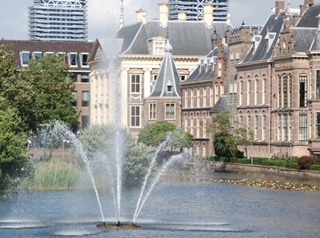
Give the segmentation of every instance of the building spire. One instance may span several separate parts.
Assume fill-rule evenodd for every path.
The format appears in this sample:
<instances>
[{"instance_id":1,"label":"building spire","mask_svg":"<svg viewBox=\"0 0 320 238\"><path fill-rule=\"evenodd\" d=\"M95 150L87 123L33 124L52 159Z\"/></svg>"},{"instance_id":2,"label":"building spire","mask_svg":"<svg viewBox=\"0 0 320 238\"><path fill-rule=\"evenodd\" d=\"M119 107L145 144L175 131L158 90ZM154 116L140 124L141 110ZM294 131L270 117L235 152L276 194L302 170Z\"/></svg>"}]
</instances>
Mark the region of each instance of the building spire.
<instances>
[{"instance_id":1,"label":"building spire","mask_svg":"<svg viewBox=\"0 0 320 238\"><path fill-rule=\"evenodd\" d=\"M124 25L124 4L123 1L125 0L120 0L120 30Z\"/></svg>"}]
</instances>

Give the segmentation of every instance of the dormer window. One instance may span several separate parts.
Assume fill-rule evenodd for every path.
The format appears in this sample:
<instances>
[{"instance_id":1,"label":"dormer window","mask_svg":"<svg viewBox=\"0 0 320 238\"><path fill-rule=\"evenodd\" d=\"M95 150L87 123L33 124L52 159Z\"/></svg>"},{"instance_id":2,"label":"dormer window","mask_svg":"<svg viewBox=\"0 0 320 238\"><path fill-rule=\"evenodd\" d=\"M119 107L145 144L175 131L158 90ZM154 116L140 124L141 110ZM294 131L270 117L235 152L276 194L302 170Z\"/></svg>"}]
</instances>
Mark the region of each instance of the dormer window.
<instances>
[{"instance_id":1,"label":"dormer window","mask_svg":"<svg viewBox=\"0 0 320 238\"><path fill-rule=\"evenodd\" d=\"M172 85L167 85L167 93L172 93L173 92L173 88Z\"/></svg>"},{"instance_id":2,"label":"dormer window","mask_svg":"<svg viewBox=\"0 0 320 238\"><path fill-rule=\"evenodd\" d=\"M23 66L28 66L29 62L31 58L30 52L28 51L22 51L24 52L20 52L20 58L22 67Z\"/></svg>"},{"instance_id":3,"label":"dormer window","mask_svg":"<svg viewBox=\"0 0 320 238\"><path fill-rule=\"evenodd\" d=\"M156 37L148 40L149 44L150 50L152 50L152 54L155 55L164 55L164 50L166 39L162 37L158 36L160 37Z\"/></svg>"},{"instance_id":4,"label":"dormer window","mask_svg":"<svg viewBox=\"0 0 320 238\"><path fill-rule=\"evenodd\" d=\"M42 52L33 52L33 59L37 61L40 60L42 56Z\"/></svg>"},{"instance_id":5,"label":"dormer window","mask_svg":"<svg viewBox=\"0 0 320 238\"><path fill-rule=\"evenodd\" d=\"M265 38L266 39L268 40L268 50L271 48L274 41L276 37L276 33L272 32L268 32Z\"/></svg>"},{"instance_id":6,"label":"dormer window","mask_svg":"<svg viewBox=\"0 0 320 238\"><path fill-rule=\"evenodd\" d=\"M78 57L77 53L69 53L68 56L68 62L71 68L72 67L78 67Z\"/></svg>"},{"instance_id":7,"label":"dormer window","mask_svg":"<svg viewBox=\"0 0 320 238\"><path fill-rule=\"evenodd\" d=\"M258 35L257 35L253 37L252 41L254 44L254 50L256 51L257 50L262 38L262 36Z\"/></svg>"},{"instance_id":8,"label":"dormer window","mask_svg":"<svg viewBox=\"0 0 320 238\"><path fill-rule=\"evenodd\" d=\"M81 67L85 67L85 68L89 67L89 63L88 62L89 58L89 54L87 53L81 53L80 55L80 59Z\"/></svg>"}]
</instances>

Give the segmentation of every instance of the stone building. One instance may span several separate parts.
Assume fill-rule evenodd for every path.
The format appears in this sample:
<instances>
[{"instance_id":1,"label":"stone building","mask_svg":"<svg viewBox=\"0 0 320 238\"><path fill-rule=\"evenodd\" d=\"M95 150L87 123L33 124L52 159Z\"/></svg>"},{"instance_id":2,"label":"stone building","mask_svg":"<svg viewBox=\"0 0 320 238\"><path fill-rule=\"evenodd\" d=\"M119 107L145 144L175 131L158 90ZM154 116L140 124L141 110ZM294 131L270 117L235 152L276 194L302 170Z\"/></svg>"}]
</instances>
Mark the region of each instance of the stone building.
<instances>
[{"instance_id":1,"label":"stone building","mask_svg":"<svg viewBox=\"0 0 320 238\"><path fill-rule=\"evenodd\" d=\"M237 65L237 81L238 91L237 116L241 126L249 128L255 134L251 145L248 149L248 156L260 157L283 156L288 155L299 156L320 153L318 127L320 120L318 86L320 68L319 61L319 21L320 5L310 0L305 0L298 11L285 7L284 1L276 0L275 11L270 16L260 32L253 36L252 46L244 60Z\"/></svg>"},{"instance_id":2,"label":"stone building","mask_svg":"<svg viewBox=\"0 0 320 238\"><path fill-rule=\"evenodd\" d=\"M113 122L112 112L112 108L109 108L111 98L107 91L102 89L107 87L106 82L110 72L106 72L106 68L101 63L104 58L110 58L109 55L115 53L117 60L117 70L119 86L121 89L121 122L122 126L128 129L133 135L137 136L141 129L152 121L144 115L151 115L153 108L146 105L146 101L151 96L158 79L161 64L165 55L164 47L168 38L172 48L171 53L173 57L181 82L187 79L196 67L198 60L209 52L211 48L210 36L215 28L218 33L224 33L228 27L226 23L212 23L212 13L209 18L205 16L203 21L194 22L192 21L169 21L168 16L169 12L167 4L160 4L160 10L159 20L148 20L146 16L146 12L142 10L137 11L137 23L123 26L119 31L115 39L97 39L90 59L92 72L90 76L91 84L91 124L108 124ZM177 115L180 115L181 111L180 105L176 105Z\"/></svg>"}]
</instances>

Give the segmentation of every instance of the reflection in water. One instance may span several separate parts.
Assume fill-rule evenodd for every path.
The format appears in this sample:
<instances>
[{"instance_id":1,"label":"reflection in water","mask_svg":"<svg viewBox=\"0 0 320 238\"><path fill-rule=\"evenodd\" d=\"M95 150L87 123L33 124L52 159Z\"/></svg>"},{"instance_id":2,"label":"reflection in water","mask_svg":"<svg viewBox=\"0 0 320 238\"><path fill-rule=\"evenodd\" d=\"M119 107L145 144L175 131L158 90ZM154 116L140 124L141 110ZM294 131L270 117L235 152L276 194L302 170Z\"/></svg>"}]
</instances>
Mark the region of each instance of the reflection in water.
<instances>
[{"instance_id":1,"label":"reflection in water","mask_svg":"<svg viewBox=\"0 0 320 238\"><path fill-rule=\"evenodd\" d=\"M235 237L318 237L319 231L318 225L320 218L320 207L319 192L297 192L265 189L226 184L207 182L196 182L174 177L168 177L161 181L159 186L155 188L137 221L142 229L124 230L111 228L103 229L96 226L100 221L99 209L97 208L95 198L91 191L55 192L39 192L19 194L0 198L0 237L54 237L69 236L80 237L84 236L89 237L166 237L174 238L181 237ZM124 210L122 220L130 223L132 212L135 208L136 199L139 195L139 191L124 191ZM105 196L103 200L105 209L110 209L113 204L112 199ZM111 223L115 219L111 217L106 220Z\"/></svg>"}]
</instances>

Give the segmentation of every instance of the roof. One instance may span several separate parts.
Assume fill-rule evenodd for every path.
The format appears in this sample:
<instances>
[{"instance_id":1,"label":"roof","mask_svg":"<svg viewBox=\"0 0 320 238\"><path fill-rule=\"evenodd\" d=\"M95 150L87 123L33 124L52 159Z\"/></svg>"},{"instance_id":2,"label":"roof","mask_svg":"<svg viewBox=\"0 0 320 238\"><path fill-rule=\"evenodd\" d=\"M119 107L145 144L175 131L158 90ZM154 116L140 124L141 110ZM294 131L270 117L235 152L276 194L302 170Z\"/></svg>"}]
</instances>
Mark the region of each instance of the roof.
<instances>
[{"instance_id":1,"label":"roof","mask_svg":"<svg viewBox=\"0 0 320 238\"><path fill-rule=\"evenodd\" d=\"M318 21L318 16L320 12L320 4L316 4L311 6L310 6L306 12L303 15L296 26L299 27L306 27L317 28L319 20Z\"/></svg>"},{"instance_id":2,"label":"roof","mask_svg":"<svg viewBox=\"0 0 320 238\"><path fill-rule=\"evenodd\" d=\"M229 111L229 97L226 95L221 95L221 96L217 102L214 106L210 111L212 113L217 113L222 112Z\"/></svg>"},{"instance_id":3,"label":"roof","mask_svg":"<svg viewBox=\"0 0 320 238\"><path fill-rule=\"evenodd\" d=\"M165 55L161 65L159 73L157 78L156 83L150 96L151 97L167 97L165 96L174 97L179 97L181 96L180 89L180 79L173 57L171 53L172 49L172 47L167 39L167 43L165 47ZM170 91L168 91L168 87L170 87Z\"/></svg>"},{"instance_id":4,"label":"roof","mask_svg":"<svg viewBox=\"0 0 320 238\"><path fill-rule=\"evenodd\" d=\"M271 14L257 37L261 37L261 39L256 49L254 45L252 47L246 56L242 63L245 63L257 61L266 60L272 57L272 50L273 48L276 44L279 37L279 35L282 29L284 17L285 17L284 13L281 13L280 15L276 17L275 14ZM268 38L269 33L274 33L275 35L274 39L270 45L269 46L270 42Z\"/></svg>"},{"instance_id":5,"label":"roof","mask_svg":"<svg viewBox=\"0 0 320 238\"><path fill-rule=\"evenodd\" d=\"M318 30L315 28L301 28L293 27L292 29L293 35L295 42L295 51L298 52L305 52L309 51L311 45L314 45L314 47L319 47L320 42L319 40L314 43L313 42Z\"/></svg>"},{"instance_id":6,"label":"roof","mask_svg":"<svg viewBox=\"0 0 320 238\"><path fill-rule=\"evenodd\" d=\"M205 59L201 60L200 61L198 66L191 74L187 79L185 82L186 83L196 82L209 80L212 81L214 77L215 67L215 62L218 52L218 48L216 48L211 51L210 52Z\"/></svg>"},{"instance_id":7,"label":"roof","mask_svg":"<svg viewBox=\"0 0 320 238\"><path fill-rule=\"evenodd\" d=\"M32 52L43 52L41 53L50 52L62 52L69 53L67 52L82 53L90 53L92 49L94 43L93 42L89 42L79 41L80 42L72 41L44 41L22 40L1 40L0 43L8 44L12 49L14 51L16 64L17 63L21 68L20 53L21 52L25 51ZM78 63L79 68L81 64Z\"/></svg>"},{"instance_id":8,"label":"roof","mask_svg":"<svg viewBox=\"0 0 320 238\"><path fill-rule=\"evenodd\" d=\"M169 21L168 25L168 29L161 27L158 20L151 20L144 23L140 22L125 26L120 29L116 37L124 39L122 50L122 54L143 54L145 55L152 54L152 50L148 46L148 40L160 36L164 38L168 38L173 48L172 53L174 56L181 55L187 56L190 55L205 55L211 50L211 44L210 37L214 28L219 35L223 36L228 27L227 23L214 23L214 27L210 29L206 28L204 22L186 21Z\"/></svg>"}]
</instances>

